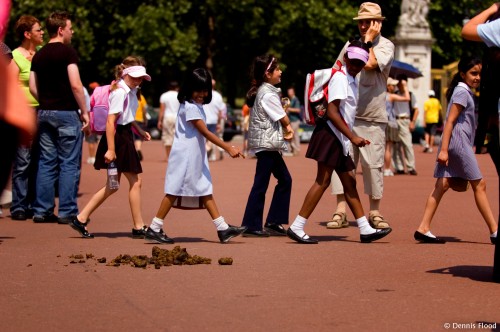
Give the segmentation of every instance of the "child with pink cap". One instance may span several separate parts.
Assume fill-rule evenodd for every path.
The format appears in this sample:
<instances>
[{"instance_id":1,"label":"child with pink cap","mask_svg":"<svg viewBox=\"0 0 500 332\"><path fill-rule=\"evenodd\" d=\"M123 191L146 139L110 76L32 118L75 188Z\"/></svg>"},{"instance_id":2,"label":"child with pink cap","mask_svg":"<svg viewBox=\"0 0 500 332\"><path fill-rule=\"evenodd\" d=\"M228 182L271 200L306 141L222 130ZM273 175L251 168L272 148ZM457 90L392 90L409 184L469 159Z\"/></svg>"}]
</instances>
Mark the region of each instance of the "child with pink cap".
<instances>
[{"instance_id":1,"label":"child with pink cap","mask_svg":"<svg viewBox=\"0 0 500 332\"><path fill-rule=\"evenodd\" d=\"M106 131L99 143L94 164L95 169L106 169L111 162L115 163L118 173L118 179L123 174L129 182L129 200L134 226L132 233L132 238L144 238L146 227L143 221L141 210L141 180L139 176L142 170L140 161L134 145L132 128L148 142L151 138L150 134L139 126L135 121L135 113L137 109L140 92L139 87L144 79L150 82L151 78L147 73L142 59L134 56L128 56L115 69L115 81L111 84L109 99L109 111L106 126ZM91 199L80 213L70 222L70 226L80 233L85 238L93 238L94 236L88 232L86 228L90 215L111 195L119 189L110 189L108 185L104 185Z\"/></svg>"},{"instance_id":2,"label":"child with pink cap","mask_svg":"<svg viewBox=\"0 0 500 332\"><path fill-rule=\"evenodd\" d=\"M357 192L354 170L355 166L350 154L350 145L353 144L360 148L370 144L368 140L353 134L352 129L356 112L358 89L358 83L355 77L362 70L369 58L368 48L362 42L355 40L348 46L344 56L345 65L333 75L328 86L329 95L328 100L327 116L317 123L313 133L305 157L317 160L317 175L315 181L306 196L303 204L294 222L287 231L287 236L299 243L306 244L317 244L317 240L309 237L304 231L304 226L321 198L325 190L329 187L333 171L337 172L344 188L347 203L355 217L360 231L360 241L366 243L383 238L391 232L391 228L377 230L371 227L366 217Z\"/></svg>"}]
</instances>

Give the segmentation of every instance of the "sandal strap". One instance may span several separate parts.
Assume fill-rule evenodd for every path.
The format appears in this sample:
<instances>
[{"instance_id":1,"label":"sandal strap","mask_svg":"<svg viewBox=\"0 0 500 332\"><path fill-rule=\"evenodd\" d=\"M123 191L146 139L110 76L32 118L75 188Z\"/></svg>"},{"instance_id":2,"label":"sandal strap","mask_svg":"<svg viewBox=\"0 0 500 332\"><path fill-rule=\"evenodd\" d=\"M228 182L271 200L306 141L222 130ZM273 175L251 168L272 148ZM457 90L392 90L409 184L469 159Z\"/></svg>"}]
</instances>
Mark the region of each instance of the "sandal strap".
<instances>
[{"instance_id":1,"label":"sandal strap","mask_svg":"<svg viewBox=\"0 0 500 332\"><path fill-rule=\"evenodd\" d=\"M331 221L335 221L335 222L339 221L341 222L345 220L346 218L346 214L343 212L335 212L332 216ZM335 216L339 216L341 218L339 219L335 219Z\"/></svg>"}]
</instances>

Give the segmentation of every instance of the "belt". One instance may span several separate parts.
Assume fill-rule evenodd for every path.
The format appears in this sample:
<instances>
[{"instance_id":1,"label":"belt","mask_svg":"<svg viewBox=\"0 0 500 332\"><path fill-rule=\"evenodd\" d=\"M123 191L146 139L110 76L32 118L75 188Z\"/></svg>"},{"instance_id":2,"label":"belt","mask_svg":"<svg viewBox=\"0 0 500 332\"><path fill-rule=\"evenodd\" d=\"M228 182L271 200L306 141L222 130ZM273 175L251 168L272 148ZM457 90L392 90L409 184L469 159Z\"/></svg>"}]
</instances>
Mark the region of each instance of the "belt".
<instances>
[{"instance_id":1,"label":"belt","mask_svg":"<svg viewBox=\"0 0 500 332\"><path fill-rule=\"evenodd\" d=\"M404 115L400 116L396 116L396 119L409 119L411 118L407 115Z\"/></svg>"}]
</instances>

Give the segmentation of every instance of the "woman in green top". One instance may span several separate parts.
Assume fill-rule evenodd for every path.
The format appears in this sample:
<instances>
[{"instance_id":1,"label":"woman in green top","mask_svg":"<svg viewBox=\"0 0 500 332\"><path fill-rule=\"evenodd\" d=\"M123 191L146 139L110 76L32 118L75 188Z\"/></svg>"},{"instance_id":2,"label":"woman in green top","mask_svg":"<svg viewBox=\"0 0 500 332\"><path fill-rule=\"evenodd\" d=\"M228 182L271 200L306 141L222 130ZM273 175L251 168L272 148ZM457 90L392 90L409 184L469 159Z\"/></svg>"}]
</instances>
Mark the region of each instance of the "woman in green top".
<instances>
[{"instance_id":1,"label":"woman in green top","mask_svg":"<svg viewBox=\"0 0 500 332\"><path fill-rule=\"evenodd\" d=\"M31 61L37 49L43 42L43 38L44 32L38 19L29 15L24 15L19 18L15 25L15 31L21 43L12 53L16 66L12 66L19 78L20 83L27 97L30 106L36 108L38 104L37 100L32 96L29 90L29 81ZM31 146L19 146L14 163L12 175L12 204L10 210L12 220L25 220L31 216L30 205L31 201L29 193L29 172L31 161Z\"/></svg>"}]
</instances>

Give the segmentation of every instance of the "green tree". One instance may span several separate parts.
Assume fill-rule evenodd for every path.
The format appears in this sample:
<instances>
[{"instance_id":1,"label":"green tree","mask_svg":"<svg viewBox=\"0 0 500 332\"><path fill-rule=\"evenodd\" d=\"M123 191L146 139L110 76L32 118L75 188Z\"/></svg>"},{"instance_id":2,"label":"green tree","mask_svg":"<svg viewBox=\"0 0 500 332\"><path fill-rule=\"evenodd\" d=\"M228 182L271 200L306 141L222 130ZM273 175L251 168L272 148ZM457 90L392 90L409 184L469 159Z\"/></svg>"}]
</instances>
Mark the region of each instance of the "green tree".
<instances>
[{"instance_id":1,"label":"green tree","mask_svg":"<svg viewBox=\"0 0 500 332\"><path fill-rule=\"evenodd\" d=\"M279 58L283 69L282 87L295 84L300 97L306 74L316 69L331 66L346 41L359 34L356 23L352 20L363 0L294 0L288 1L266 0L242 0L238 1L206 0L129 0L125 2L102 0L54 0L42 2L33 0L21 0L14 2L11 14L11 32L16 19L23 14L31 14L43 21L53 10L66 10L74 15L75 34L72 42L80 57L80 68L84 84L94 80L105 84L113 78L113 68L127 55L134 54L144 57L154 82L144 85L145 94L150 103L157 104L159 95L164 91L167 81L171 79L181 80L186 71L196 66L206 66L219 82L218 87L233 106L237 97L244 96L249 87L249 68L254 57L269 52ZM462 54L481 53L481 48L462 41L460 34L463 20L490 5L490 1L482 0L431 0L428 17L435 42L433 46L432 67L440 67L458 59ZM382 33L389 38L395 35L401 4L401 0L387 0L380 3L385 18ZM10 32L5 40L13 49L19 43Z\"/></svg>"}]
</instances>

